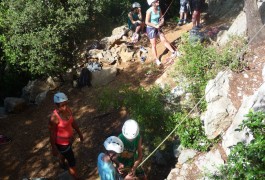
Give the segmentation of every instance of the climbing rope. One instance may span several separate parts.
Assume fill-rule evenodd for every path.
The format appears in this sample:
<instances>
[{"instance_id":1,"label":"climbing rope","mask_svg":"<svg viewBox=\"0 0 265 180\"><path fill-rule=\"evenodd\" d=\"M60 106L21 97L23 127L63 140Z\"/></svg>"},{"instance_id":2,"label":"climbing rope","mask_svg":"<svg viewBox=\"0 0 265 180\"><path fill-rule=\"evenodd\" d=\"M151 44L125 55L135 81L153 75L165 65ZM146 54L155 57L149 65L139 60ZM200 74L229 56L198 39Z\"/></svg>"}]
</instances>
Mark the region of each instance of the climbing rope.
<instances>
[{"instance_id":1,"label":"climbing rope","mask_svg":"<svg viewBox=\"0 0 265 180\"><path fill-rule=\"evenodd\" d=\"M198 107L198 106L204 98L211 90L215 85L216 82L218 82L229 69L230 68L226 68L224 72L222 74L207 92L200 99L196 104L190 111L180 122L180 123L175 126L175 127L164 139L148 156L137 166L137 168L143 165L157 150L175 131L187 118L194 110L194 109ZM241 52L239 57L241 57L245 51L246 49L249 45L260 32L264 27L265 25L265 23L259 30L245 46Z\"/></svg>"}]
</instances>

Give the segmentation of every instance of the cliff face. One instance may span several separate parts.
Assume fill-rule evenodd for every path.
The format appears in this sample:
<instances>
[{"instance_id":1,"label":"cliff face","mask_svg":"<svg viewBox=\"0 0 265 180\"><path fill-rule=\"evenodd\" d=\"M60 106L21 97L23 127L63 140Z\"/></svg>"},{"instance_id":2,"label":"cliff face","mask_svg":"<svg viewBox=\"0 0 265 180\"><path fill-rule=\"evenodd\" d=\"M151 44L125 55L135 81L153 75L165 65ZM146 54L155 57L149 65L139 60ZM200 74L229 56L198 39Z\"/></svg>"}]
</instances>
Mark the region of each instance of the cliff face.
<instances>
[{"instance_id":1,"label":"cliff face","mask_svg":"<svg viewBox=\"0 0 265 180\"><path fill-rule=\"evenodd\" d=\"M218 135L221 139L220 143L214 146L209 152L203 153L196 152L191 153L190 150L181 151L175 168L170 173L167 180L174 179L205 179L207 173L216 174L219 166L225 164L226 160L230 153L231 147L239 142L249 143L253 138L252 133L245 134L250 131L246 128L242 131L235 131L246 117L245 116L250 110L259 111L265 111L265 55L265 47L264 43L258 43L248 47L248 51L244 57L244 61L247 62L249 68L240 73L236 73L228 70L226 71L219 72L216 77L208 82L205 93L206 93L207 110L202 114L201 119L204 123L205 135L206 133L208 139L215 139ZM233 34L248 36L247 32L247 16L242 10L235 19L229 30L224 33L219 39L219 44L225 44L229 36ZM226 11L228 9L221 9L224 7L230 7L236 10L236 7L241 7L242 1L236 0L227 2L224 6L219 8L215 6L226 2L227 1L209 0L209 6L210 14L220 15L224 18L227 14L222 16ZM264 21L263 24L252 37L257 36L258 38L259 32L265 32ZM264 1L261 1L259 5L260 9L264 8ZM260 13L261 19L265 18L264 13Z\"/></svg>"}]
</instances>

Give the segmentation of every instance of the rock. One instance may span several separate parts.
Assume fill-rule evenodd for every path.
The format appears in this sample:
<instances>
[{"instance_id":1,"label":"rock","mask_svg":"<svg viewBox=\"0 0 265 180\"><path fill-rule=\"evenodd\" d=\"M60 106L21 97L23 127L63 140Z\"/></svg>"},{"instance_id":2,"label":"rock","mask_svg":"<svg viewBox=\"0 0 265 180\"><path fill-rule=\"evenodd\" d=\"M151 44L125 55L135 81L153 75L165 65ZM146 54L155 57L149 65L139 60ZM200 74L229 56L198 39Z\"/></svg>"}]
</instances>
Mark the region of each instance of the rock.
<instances>
[{"instance_id":1,"label":"rock","mask_svg":"<svg viewBox=\"0 0 265 180\"><path fill-rule=\"evenodd\" d=\"M220 152L218 150L214 150L202 155L200 155L198 159L194 162L203 174L212 173L210 174L215 174L215 173L219 172L219 166L224 165L224 161L221 156Z\"/></svg>"},{"instance_id":2,"label":"rock","mask_svg":"<svg viewBox=\"0 0 265 180\"><path fill-rule=\"evenodd\" d=\"M230 37L234 35L241 36L245 36L247 31L246 15L245 12L242 11L235 20L227 32L226 30L222 35L217 37L217 41L220 45L224 45L228 42Z\"/></svg>"},{"instance_id":3,"label":"rock","mask_svg":"<svg viewBox=\"0 0 265 180\"><path fill-rule=\"evenodd\" d=\"M115 79L117 72L117 68L113 67L102 67L104 68L100 71L91 72L91 84L93 87L102 86L107 84Z\"/></svg>"},{"instance_id":4,"label":"rock","mask_svg":"<svg viewBox=\"0 0 265 180\"><path fill-rule=\"evenodd\" d=\"M181 152L181 153L178 159L178 163L183 164L190 159L192 159L197 153L197 151L191 149L187 149L182 151Z\"/></svg>"},{"instance_id":5,"label":"rock","mask_svg":"<svg viewBox=\"0 0 265 180\"><path fill-rule=\"evenodd\" d=\"M220 72L216 77L214 80L210 80L207 85L205 91L207 104L207 109L205 113L201 117L201 119L204 123L206 138L213 139L223 132L231 125L233 116L234 116L236 112L236 108L233 105L229 97L228 98L229 86L229 77L231 76L231 72L226 72L224 75L224 72Z\"/></svg>"},{"instance_id":6,"label":"rock","mask_svg":"<svg viewBox=\"0 0 265 180\"><path fill-rule=\"evenodd\" d=\"M12 97L8 97L4 99L4 105L6 112L11 113L18 113L22 111L27 107L27 103L26 103L25 99L21 98Z\"/></svg>"}]
</instances>

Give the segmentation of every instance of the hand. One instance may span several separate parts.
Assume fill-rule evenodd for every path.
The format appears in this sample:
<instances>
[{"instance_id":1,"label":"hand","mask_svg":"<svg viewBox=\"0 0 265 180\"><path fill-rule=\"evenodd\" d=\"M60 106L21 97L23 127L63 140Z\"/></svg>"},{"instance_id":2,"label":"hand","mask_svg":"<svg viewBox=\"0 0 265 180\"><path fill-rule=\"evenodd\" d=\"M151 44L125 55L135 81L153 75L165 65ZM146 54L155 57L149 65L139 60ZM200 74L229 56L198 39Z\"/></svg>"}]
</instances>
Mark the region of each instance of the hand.
<instances>
[{"instance_id":1,"label":"hand","mask_svg":"<svg viewBox=\"0 0 265 180\"><path fill-rule=\"evenodd\" d=\"M117 164L119 165L118 168L118 172L121 174L123 174L124 165L121 163Z\"/></svg>"},{"instance_id":2,"label":"hand","mask_svg":"<svg viewBox=\"0 0 265 180\"><path fill-rule=\"evenodd\" d=\"M129 175L133 177L134 175L135 177L135 174L136 168L132 167L131 172L130 170Z\"/></svg>"},{"instance_id":3,"label":"hand","mask_svg":"<svg viewBox=\"0 0 265 180\"><path fill-rule=\"evenodd\" d=\"M140 24L143 23L139 20L135 21Z\"/></svg>"},{"instance_id":4,"label":"hand","mask_svg":"<svg viewBox=\"0 0 265 180\"><path fill-rule=\"evenodd\" d=\"M157 29L161 28L160 27L159 23L158 25L155 25L156 30Z\"/></svg>"}]
</instances>

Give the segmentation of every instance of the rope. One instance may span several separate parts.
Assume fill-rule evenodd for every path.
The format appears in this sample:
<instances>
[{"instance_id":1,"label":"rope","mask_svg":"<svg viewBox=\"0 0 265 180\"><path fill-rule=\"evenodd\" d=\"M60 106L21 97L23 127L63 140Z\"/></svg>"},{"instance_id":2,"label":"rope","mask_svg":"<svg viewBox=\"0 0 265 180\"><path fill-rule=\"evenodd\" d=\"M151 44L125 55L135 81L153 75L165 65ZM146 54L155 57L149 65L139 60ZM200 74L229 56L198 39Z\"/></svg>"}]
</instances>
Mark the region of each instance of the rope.
<instances>
[{"instance_id":1,"label":"rope","mask_svg":"<svg viewBox=\"0 0 265 180\"><path fill-rule=\"evenodd\" d=\"M223 75L229 70L227 67L226 69L218 79L212 86L205 94L206 95L203 95L198 102L183 119L180 123L175 126L175 127L164 139L148 156L137 166L137 168L143 165L157 150L174 132L187 118L201 102L204 98L210 91L215 85L216 82L220 80ZM264 27L265 25L265 23L246 45L243 49L244 49L249 46L249 45L259 33ZM243 52L245 51L241 52L241 53L245 53Z\"/></svg>"},{"instance_id":2,"label":"rope","mask_svg":"<svg viewBox=\"0 0 265 180\"><path fill-rule=\"evenodd\" d=\"M165 15L169 9L173 2L173 0L172 0L165 12L160 19L162 19Z\"/></svg>"}]
</instances>

